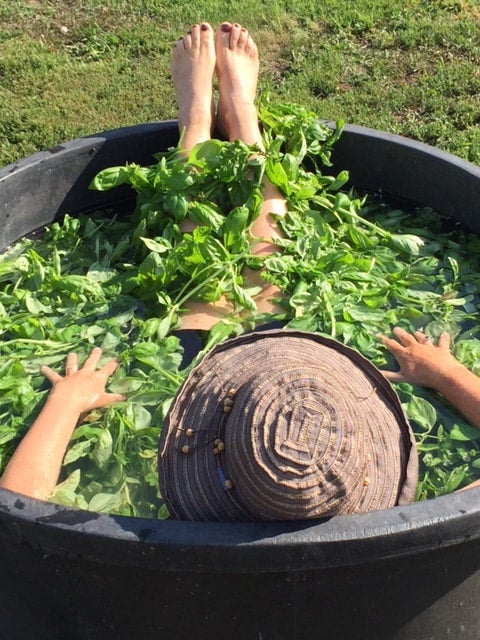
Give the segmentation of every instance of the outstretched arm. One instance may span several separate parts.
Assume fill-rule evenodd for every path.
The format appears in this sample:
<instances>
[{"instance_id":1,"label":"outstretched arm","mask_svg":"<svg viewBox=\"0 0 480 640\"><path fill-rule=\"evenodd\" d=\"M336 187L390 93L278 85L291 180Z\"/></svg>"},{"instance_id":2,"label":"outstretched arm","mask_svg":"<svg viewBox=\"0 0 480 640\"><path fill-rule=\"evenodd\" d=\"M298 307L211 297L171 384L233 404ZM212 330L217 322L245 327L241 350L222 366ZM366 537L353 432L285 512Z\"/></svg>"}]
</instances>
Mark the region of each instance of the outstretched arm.
<instances>
[{"instance_id":1,"label":"outstretched arm","mask_svg":"<svg viewBox=\"0 0 480 640\"><path fill-rule=\"evenodd\" d=\"M31 497L46 499L50 496L58 480L63 458L73 431L83 413L125 399L122 395L105 392L105 385L117 366L117 361L111 360L100 369L96 369L102 353L100 348L95 347L80 370L78 367L76 354L70 353L67 358L64 378L46 366L41 367L42 373L52 382L53 387L40 414L15 451L0 480L0 486Z\"/></svg>"},{"instance_id":2,"label":"outstretched arm","mask_svg":"<svg viewBox=\"0 0 480 640\"><path fill-rule=\"evenodd\" d=\"M381 335L379 337L381 341L397 360L400 366L400 372L393 372L383 371L384 376L392 382L406 381L432 388L439 392L461 412L475 426L480 427L480 378L455 359L450 350L450 337L448 333L442 333L436 346L422 332L418 331L412 334L396 326L393 331L398 340Z\"/></svg>"}]
</instances>

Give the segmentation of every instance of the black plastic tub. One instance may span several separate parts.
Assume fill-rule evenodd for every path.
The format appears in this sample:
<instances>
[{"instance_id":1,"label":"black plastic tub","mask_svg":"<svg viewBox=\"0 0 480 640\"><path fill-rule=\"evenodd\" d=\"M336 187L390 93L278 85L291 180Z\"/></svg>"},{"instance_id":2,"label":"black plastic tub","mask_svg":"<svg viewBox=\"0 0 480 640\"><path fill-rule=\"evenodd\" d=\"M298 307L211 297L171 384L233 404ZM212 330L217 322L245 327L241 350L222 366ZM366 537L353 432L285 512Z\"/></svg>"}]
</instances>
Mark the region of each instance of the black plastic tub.
<instances>
[{"instance_id":1,"label":"black plastic tub","mask_svg":"<svg viewBox=\"0 0 480 640\"><path fill-rule=\"evenodd\" d=\"M200 523L165 521L99 515L30 499L0 489L0 638L11 640L130 639L137 635L144 640L156 639L301 640L339 639L360 640L390 639L415 640L462 638L472 640L480 639L480 489L473 489L426 502L373 513L338 517L315 523ZM176 122L165 122L122 129L74 141L40 153L0 170L0 249L60 216L111 206L132 206L132 195L127 189L101 193L86 190L91 178L103 167L130 161L152 163L152 153L176 143ZM480 169L451 155L407 139L364 128L347 126L334 154L335 169L349 168L353 185L361 188L415 204L430 206L480 233Z\"/></svg>"}]
</instances>

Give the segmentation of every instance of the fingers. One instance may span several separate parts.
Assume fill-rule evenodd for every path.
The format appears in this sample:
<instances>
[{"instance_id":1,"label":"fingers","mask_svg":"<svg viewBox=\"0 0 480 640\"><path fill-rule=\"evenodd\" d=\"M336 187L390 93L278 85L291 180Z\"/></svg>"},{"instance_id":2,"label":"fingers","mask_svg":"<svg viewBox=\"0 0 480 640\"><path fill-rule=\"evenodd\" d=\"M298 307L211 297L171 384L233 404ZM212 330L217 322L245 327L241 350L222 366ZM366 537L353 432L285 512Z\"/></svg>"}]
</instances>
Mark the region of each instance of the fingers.
<instances>
[{"instance_id":1,"label":"fingers","mask_svg":"<svg viewBox=\"0 0 480 640\"><path fill-rule=\"evenodd\" d=\"M400 372L396 372L385 370L381 370L382 375L390 382L395 383L406 382L407 380L405 376Z\"/></svg>"},{"instance_id":2,"label":"fingers","mask_svg":"<svg viewBox=\"0 0 480 640\"><path fill-rule=\"evenodd\" d=\"M451 343L451 337L449 333L445 332L443 332L440 336L438 342L438 347L443 350L450 351Z\"/></svg>"},{"instance_id":3,"label":"fingers","mask_svg":"<svg viewBox=\"0 0 480 640\"><path fill-rule=\"evenodd\" d=\"M83 365L82 370L89 373L93 373L101 379L105 383L112 374L114 373L118 366L119 362L115 359L110 360L99 369L96 368L102 355L102 351L100 347L95 347L90 354Z\"/></svg>"},{"instance_id":4,"label":"fingers","mask_svg":"<svg viewBox=\"0 0 480 640\"><path fill-rule=\"evenodd\" d=\"M387 349L390 352L394 355L402 353L404 348L407 344L401 345L397 340L390 338L382 334L380 334L377 336L382 343ZM395 328L394 331L395 333Z\"/></svg>"},{"instance_id":5,"label":"fingers","mask_svg":"<svg viewBox=\"0 0 480 640\"><path fill-rule=\"evenodd\" d=\"M103 406L104 406L119 402L123 402L126 398L126 396L122 394L118 393L108 393L103 396L104 401Z\"/></svg>"},{"instance_id":6,"label":"fingers","mask_svg":"<svg viewBox=\"0 0 480 640\"><path fill-rule=\"evenodd\" d=\"M98 409L120 402L126 401L126 396L120 393L107 393L102 393L89 405L87 410Z\"/></svg>"},{"instance_id":7,"label":"fingers","mask_svg":"<svg viewBox=\"0 0 480 640\"><path fill-rule=\"evenodd\" d=\"M86 411L90 411L94 409L99 409L110 405L115 403L122 402L126 400L126 396L122 394L118 393L109 393L103 392L94 398L90 404L86 407Z\"/></svg>"},{"instance_id":8,"label":"fingers","mask_svg":"<svg viewBox=\"0 0 480 640\"><path fill-rule=\"evenodd\" d=\"M57 382L62 379L62 376L55 372L49 367L45 365L43 365L40 369L41 373L53 384Z\"/></svg>"},{"instance_id":9,"label":"fingers","mask_svg":"<svg viewBox=\"0 0 480 640\"><path fill-rule=\"evenodd\" d=\"M118 361L114 359L109 360L102 367L96 368L103 353L100 347L94 347L81 368L78 368L77 354L73 353L68 354L65 367L65 376L60 375L44 364L40 369L43 374L52 384L52 391L55 387L55 393L62 395L68 400L73 402L74 406L78 408L80 413L88 412L94 409L98 409L111 404L124 401L126 397L120 393L110 393L105 390L108 380L118 367Z\"/></svg>"},{"instance_id":10,"label":"fingers","mask_svg":"<svg viewBox=\"0 0 480 640\"><path fill-rule=\"evenodd\" d=\"M99 371L103 376L107 379L114 373L118 366L118 361L114 359L107 362Z\"/></svg>"},{"instance_id":11,"label":"fingers","mask_svg":"<svg viewBox=\"0 0 480 640\"><path fill-rule=\"evenodd\" d=\"M416 331L412 334L408 332L400 327L394 327L392 331L399 341L387 337L382 334L377 336L386 347L393 353L398 352L398 346L408 347L417 344L434 345L428 336L423 331L419 330ZM437 347L445 351L450 351L451 343L451 338L450 334L446 332L442 332L437 342Z\"/></svg>"},{"instance_id":12,"label":"fingers","mask_svg":"<svg viewBox=\"0 0 480 640\"><path fill-rule=\"evenodd\" d=\"M80 371L91 373L96 373L106 380L114 373L118 366L119 362L115 359L108 361L101 369L97 370L97 366L102 354L102 349L98 347L94 347L84 363ZM67 377L79 372L78 365L78 357L76 353L72 352L67 355L65 370L65 376ZM40 371L53 385L64 378L46 365L42 365Z\"/></svg>"},{"instance_id":13,"label":"fingers","mask_svg":"<svg viewBox=\"0 0 480 640\"><path fill-rule=\"evenodd\" d=\"M409 346L417 342L413 335L406 331L400 327L394 327L392 331L398 339L403 346Z\"/></svg>"},{"instance_id":14,"label":"fingers","mask_svg":"<svg viewBox=\"0 0 480 640\"><path fill-rule=\"evenodd\" d=\"M70 375L78 370L78 361L77 354L72 352L67 355L67 357L65 369L65 373L67 376Z\"/></svg>"},{"instance_id":15,"label":"fingers","mask_svg":"<svg viewBox=\"0 0 480 640\"><path fill-rule=\"evenodd\" d=\"M388 337L383 334L378 334L377 338L382 342L389 352L396 356L401 354L405 348L417 343L417 341L415 337L400 327L394 327L392 331L398 340Z\"/></svg>"},{"instance_id":16,"label":"fingers","mask_svg":"<svg viewBox=\"0 0 480 640\"><path fill-rule=\"evenodd\" d=\"M415 331L413 335L414 335L415 339L421 344L425 344L426 343L430 340L428 336L422 331L418 330L419 331Z\"/></svg>"},{"instance_id":17,"label":"fingers","mask_svg":"<svg viewBox=\"0 0 480 640\"><path fill-rule=\"evenodd\" d=\"M395 358L399 367L399 371L392 372L388 371L382 371L385 378L391 382L406 382L436 389L443 378L447 370L456 362L454 357L450 352L451 339L449 334L445 332L441 334L436 345L427 337L423 331L416 330L411 334L396 326L393 330L396 339L392 339L382 335L378 336L386 348Z\"/></svg>"},{"instance_id":18,"label":"fingers","mask_svg":"<svg viewBox=\"0 0 480 640\"><path fill-rule=\"evenodd\" d=\"M98 347L94 347L83 365L82 369L86 371L95 371L95 370L100 359L102 354L102 350Z\"/></svg>"}]
</instances>

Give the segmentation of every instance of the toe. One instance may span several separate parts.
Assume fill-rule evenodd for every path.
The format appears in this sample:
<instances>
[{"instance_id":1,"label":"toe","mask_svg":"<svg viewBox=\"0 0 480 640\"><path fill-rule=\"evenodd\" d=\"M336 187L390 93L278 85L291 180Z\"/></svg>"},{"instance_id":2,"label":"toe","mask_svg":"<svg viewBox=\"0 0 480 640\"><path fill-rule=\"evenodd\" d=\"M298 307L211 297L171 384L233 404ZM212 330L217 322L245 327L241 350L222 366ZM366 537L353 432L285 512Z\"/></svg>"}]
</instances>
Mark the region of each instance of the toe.
<instances>
[{"instance_id":1,"label":"toe","mask_svg":"<svg viewBox=\"0 0 480 640\"><path fill-rule=\"evenodd\" d=\"M195 48L199 44L200 40L200 25L198 24L194 24L196 25L193 25L189 33L190 38L191 42L191 46Z\"/></svg>"},{"instance_id":2,"label":"toe","mask_svg":"<svg viewBox=\"0 0 480 640\"><path fill-rule=\"evenodd\" d=\"M246 28L242 27L239 32L238 41L238 46L239 48L243 48L245 49L248 43L249 37L248 31Z\"/></svg>"},{"instance_id":3,"label":"toe","mask_svg":"<svg viewBox=\"0 0 480 640\"><path fill-rule=\"evenodd\" d=\"M215 43L218 46L225 47L229 46L232 27L232 23L225 22L220 25L216 32Z\"/></svg>"},{"instance_id":4,"label":"toe","mask_svg":"<svg viewBox=\"0 0 480 640\"><path fill-rule=\"evenodd\" d=\"M258 50L255 42L251 36L248 36L248 38L247 42L245 46L245 51L252 57L254 57L258 55Z\"/></svg>"},{"instance_id":5,"label":"toe","mask_svg":"<svg viewBox=\"0 0 480 640\"><path fill-rule=\"evenodd\" d=\"M206 22L202 22L200 25L200 28L202 35L207 36L211 35L213 30L210 24Z\"/></svg>"},{"instance_id":6,"label":"toe","mask_svg":"<svg viewBox=\"0 0 480 640\"><path fill-rule=\"evenodd\" d=\"M203 21L200 25L200 41L202 45L210 45L213 41L213 30L210 24Z\"/></svg>"},{"instance_id":7,"label":"toe","mask_svg":"<svg viewBox=\"0 0 480 640\"><path fill-rule=\"evenodd\" d=\"M173 64L180 60L181 57L185 50L184 39L183 37L178 39L173 48L171 58L171 63Z\"/></svg>"},{"instance_id":8,"label":"toe","mask_svg":"<svg viewBox=\"0 0 480 640\"><path fill-rule=\"evenodd\" d=\"M240 25L236 23L234 23L230 32L230 48L232 49L237 47L239 42L240 36L242 32L242 29Z\"/></svg>"},{"instance_id":9,"label":"toe","mask_svg":"<svg viewBox=\"0 0 480 640\"><path fill-rule=\"evenodd\" d=\"M183 48L184 51L188 50L192 48L193 38L193 31L191 30L182 38Z\"/></svg>"}]
</instances>

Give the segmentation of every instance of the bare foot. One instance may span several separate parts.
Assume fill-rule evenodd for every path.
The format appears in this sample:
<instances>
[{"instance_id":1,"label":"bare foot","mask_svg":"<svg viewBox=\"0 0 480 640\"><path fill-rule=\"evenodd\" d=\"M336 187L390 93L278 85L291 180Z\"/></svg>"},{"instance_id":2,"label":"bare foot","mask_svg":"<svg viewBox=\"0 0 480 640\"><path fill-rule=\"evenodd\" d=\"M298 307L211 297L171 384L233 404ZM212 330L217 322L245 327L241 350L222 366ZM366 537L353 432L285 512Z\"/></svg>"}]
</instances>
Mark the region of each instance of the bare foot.
<instances>
[{"instance_id":1,"label":"bare foot","mask_svg":"<svg viewBox=\"0 0 480 640\"><path fill-rule=\"evenodd\" d=\"M172 53L171 70L179 109L178 116L178 124L180 133L184 132L182 146L185 150L189 150L198 143L210 139L212 130L214 112L212 80L215 68L215 48L212 27L207 23L203 22L193 26L185 36L177 41Z\"/></svg>"},{"instance_id":2,"label":"bare foot","mask_svg":"<svg viewBox=\"0 0 480 640\"><path fill-rule=\"evenodd\" d=\"M222 134L231 141L238 139L248 144L256 144L263 150L262 141L255 101L259 68L258 50L255 43L246 29L237 24L224 23L216 30L215 43L217 61L216 66L219 88L219 100L217 112L217 127ZM278 250L271 239L281 237L278 226L271 213L282 215L286 212L286 201L276 187L265 177L263 183L263 203L260 215L254 222L251 229L252 236L258 240L252 249L254 255L266 256ZM277 312L282 310L271 300L281 295L278 288L263 281L259 272L245 268L243 272L246 283L250 286L260 286L262 290L255 299L259 312Z\"/></svg>"},{"instance_id":3,"label":"bare foot","mask_svg":"<svg viewBox=\"0 0 480 640\"><path fill-rule=\"evenodd\" d=\"M223 23L217 30L215 38L216 63L219 91L219 100L217 114L217 127L222 134L231 141L238 139L248 144L262 145L256 109L254 103L256 94L259 66L258 53L256 45L246 29L237 24Z\"/></svg>"}]
</instances>

